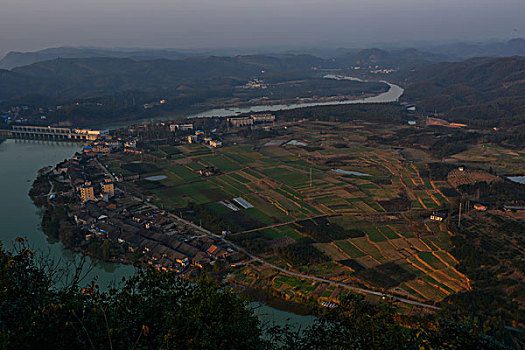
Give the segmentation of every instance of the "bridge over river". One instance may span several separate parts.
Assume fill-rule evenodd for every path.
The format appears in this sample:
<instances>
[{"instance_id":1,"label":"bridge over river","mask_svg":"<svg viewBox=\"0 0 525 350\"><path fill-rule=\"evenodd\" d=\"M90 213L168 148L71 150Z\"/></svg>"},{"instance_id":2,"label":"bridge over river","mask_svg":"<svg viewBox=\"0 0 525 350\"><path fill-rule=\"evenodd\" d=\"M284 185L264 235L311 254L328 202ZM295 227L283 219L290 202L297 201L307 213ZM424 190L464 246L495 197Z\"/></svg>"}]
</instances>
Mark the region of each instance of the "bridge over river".
<instances>
[{"instance_id":1,"label":"bridge over river","mask_svg":"<svg viewBox=\"0 0 525 350\"><path fill-rule=\"evenodd\" d=\"M101 136L108 134L107 130L78 129L74 128L43 126L13 126L11 130L7 130L3 131L3 135L8 138L27 139L34 139L58 141L91 141L95 140Z\"/></svg>"}]
</instances>

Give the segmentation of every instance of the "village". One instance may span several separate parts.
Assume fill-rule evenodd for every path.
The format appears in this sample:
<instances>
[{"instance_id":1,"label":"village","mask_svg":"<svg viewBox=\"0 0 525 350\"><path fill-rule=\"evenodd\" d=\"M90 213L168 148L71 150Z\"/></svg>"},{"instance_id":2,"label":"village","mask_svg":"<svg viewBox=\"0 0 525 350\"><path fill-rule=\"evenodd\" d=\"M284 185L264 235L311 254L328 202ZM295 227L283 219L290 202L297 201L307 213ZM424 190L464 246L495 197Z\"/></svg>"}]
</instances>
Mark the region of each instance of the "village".
<instances>
[{"instance_id":1,"label":"village","mask_svg":"<svg viewBox=\"0 0 525 350\"><path fill-rule=\"evenodd\" d=\"M109 136L97 140L89 146L85 146L82 153L78 153L72 158L57 165L49 176L53 188L63 188L67 190L49 195L50 205L61 196L61 201L67 198L68 217L73 220L82 234L80 248L88 246L93 241L109 241L114 245L119 245L127 253L122 256L133 256L134 260L139 258L158 269L174 271L182 274L187 272L192 268L206 269L218 262L236 263L243 259L242 255L225 242L196 230L190 223L152 205L147 197L144 201L127 193L118 187L119 182L136 180L137 176L125 177L116 177L106 171L97 158L112 152L129 152L137 148L135 140L115 141ZM125 258L120 258L126 262L136 262Z\"/></svg>"},{"instance_id":2,"label":"village","mask_svg":"<svg viewBox=\"0 0 525 350\"><path fill-rule=\"evenodd\" d=\"M182 275L191 275L194 270L210 269L218 262L223 266L240 266L246 263L246 257L225 240L211 234L206 230L182 218L182 213L177 216L154 205L149 199L136 193L132 194L122 188L127 184L131 184L141 178L140 171L129 174L111 174L99 160L106 156L120 154L131 156L143 157L154 150L149 149L148 137L144 137L145 131L160 127L168 132L169 139L176 144L206 147L210 149L221 147L222 143L217 137L195 128L193 123L170 123L161 122L156 124L135 125L109 133L89 130L89 133L94 135L82 149L71 158L56 165L47 175L51 187L46 195L48 204L52 206L61 205L67 208L67 218L62 218L76 225L74 244L74 249L86 252L101 258L128 263L144 262L160 270L174 271ZM274 121L276 116L269 114L254 115L228 118L227 122L234 128ZM27 129L41 137L47 138L49 133L54 137L57 133L54 129L31 127L21 127L24 133ZM214 176L221 172L217 167L209 166L195 171L202 177ZM112 247L104 252L99 248L108 242ZM162 180L163 176L154 176L146 178L150 181ZM238 198L239 206L251 204ZM226 236L229 232L223 231L216 234Z\"/></svg>"},{"instance_id":3,"label":"village","mask_svg":"<svg viewBox=\"0 0 525 350\"><path fill-rule=\"evenodd\" d=\"M133 264L144 263L160 270L172 271L185 278L196 279L202 270L213 274L217 280L250 293L292 302L293 308L300 304L332 305L355 288L373 298L401 298L406 312L417 312L421 308L433 308L425 302L438 302L457 292L470 289L468 278L454 267L457 263L451 252L449 229L452 225L471 226L474 218L495 213L496 206L479 201L473 196L458 203L458 189L463 185L503 180L487 172L459 165L446 167L440 178L426 159L410 160L414 151L398 146L373 144L366 140L371 136L391 133L386 126L364 122L334 122L279 118L269 112L220 118L190 118L174 121L152 121L102 133L72 158L57 165L48 175L52 187L43 190L52 211L54 206L67 208L66 225L61 231L74 231L76 239L67 246L102 259ZM404 121L395 127L401 129L420 128ZM518 215L499 210L497 215ZM418 119L409 112L407 119Z\"/></svg>"}]
</instances>

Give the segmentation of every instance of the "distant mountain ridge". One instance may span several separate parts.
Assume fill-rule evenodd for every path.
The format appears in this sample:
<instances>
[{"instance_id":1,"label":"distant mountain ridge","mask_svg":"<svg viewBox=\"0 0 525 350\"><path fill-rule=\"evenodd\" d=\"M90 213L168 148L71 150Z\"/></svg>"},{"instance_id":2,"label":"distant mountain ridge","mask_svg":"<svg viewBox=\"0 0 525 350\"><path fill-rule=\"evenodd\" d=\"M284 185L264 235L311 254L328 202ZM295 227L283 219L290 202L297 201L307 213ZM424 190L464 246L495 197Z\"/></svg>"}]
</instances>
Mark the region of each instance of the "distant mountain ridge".
<instances>
[{"instance_id":1,"label":"distant mountain ridge","mask_svg":"<svg viewBox=\"0 0 525 350\"><path fill-rule=\"evenodd\" d=\"M350 50L338 57L326 59L304 54L218 56L188 56L184 53L166 50L124 51L66 48L44 50L26 58L34 59L61 54L78 55L103 55L94 57L68 58L60 57L6 70L0 70L0 106L7 107L15 105L50 106L62 104L75 104L80 100L103 103L106 108L115 110L131 106L136 109L143 104L170 97L169 108L190 107L210 101L229 101L240 90L235 88L254 78L261 78L270 84L321 76L331 69L337 69L340 74L355 74L366 79L385 79L406 86L404 99L417 104L418 110L445 113L450 117L467 121L511 123L514 116L520 118L525 112L525 57L518 56L502 58L474 58L459 62L451 62L450 56L413 49L384 50L380 49ZM376 67L395 69L389 74L377 75L370 71ZM244 93L243 98L262 98L264 94L249 96ZM515 49L520 47L521 40L509 44ZM106 57L108 53L134 57ZM177 58L157 57L172 55ZM355 71L356 66L363 68ZM155 56L149 60L148 55Z\"/></svg>"},{"instance_id":2,"label":"distant mountain ridge","mask_svg":"<svg viewBox=\"0 0 525 350\"><path fill-rule=\"evenodd\" d=\"M344 55L339 56L333 59L336 65L341 67L356 66L363 68L378 66L384 68L401 69L399 70L407 71L421 68L437 62L451 61L451 58L445 55L427 52L414 48L388 50L374 48L370 49L364 49L356 52L352 51Z\"/></svg>"},{"instance_id":3,"label":"distant mountain ridge","mask_svg":"<svg viewBox=\"0 0 525 350\"><path fill-rule=\"evenodd\" d=\"M462 59L466 59L476 57L495 57L518 56L525 56L525 39L520 38L517 38L502 42L478 43L474 43L470 42L442 45L427 47L422 47L423 50L448 56L457 60Z\"/></svg>"},{"instance_id":4,"label":"distant mountain ridge","mask_svg":"<svg viewBox=\"0 0 525 350\"><path fill-rule=\"evenodd\" d=\"M93 58L100 57L129 58L139 60L168 59L176 59L192 55L190 53L186 53L176 50L147 49L139 50L117 50L98 48L61 47L60 47L55 48L50 48L38 51L30 52L22 52L12 51L6 54L0 61L0 69L9 69L29 65L38 62L46 61L61 58Z\"/></svg>"},{"instance_id":5,"label":"distant mountain ridge","mask_svg":"<svg viewBox=\"0 0 525 350\"><path fill-rule=\"evenodd\" d=\"M119 49L75 47L58 47L29 52L10 51L0 61L0 69L11 69L39 62L62 58L88 58L103 57L128 58L136 60L173 59L202 55L231 56L239 55L246 56L298 56L302 55L320 57L326 60L330 60L338 65L371 64L375 62L414 68L441 61L451 61L484 56L493 57L516 56L525 56L525 39L518 38L505 41L482 43L471 42L457 43L442 45L415 45L404 48L382 49L373 48L331 49L317 49L293 50L286 52L269 53L263 54L260 50L255 54L249 54L247 50L235 49L225 50L201 50L161 49L143 49L139 48L125 49Z\"/></svg>"}]
</instances>

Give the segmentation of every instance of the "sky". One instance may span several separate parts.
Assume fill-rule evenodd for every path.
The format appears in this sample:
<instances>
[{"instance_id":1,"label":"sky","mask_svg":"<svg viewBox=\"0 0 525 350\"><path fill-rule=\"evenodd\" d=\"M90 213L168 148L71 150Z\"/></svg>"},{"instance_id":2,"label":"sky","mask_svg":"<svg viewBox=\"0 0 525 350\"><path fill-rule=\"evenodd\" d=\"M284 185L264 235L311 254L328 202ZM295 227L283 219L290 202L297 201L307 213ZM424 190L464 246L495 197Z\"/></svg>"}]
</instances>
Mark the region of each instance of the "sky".
<instances>
[{"instance_id":1,"label":"sky","mask_svg":"<svg viewBox=\"0 0 525 350\"><path fill-rule=\"evenodd\" d=\"M203 48L236 48L357 47L372 43L424 41L479 40L525 36L525 0L140 0L0 0L0 54L11 50L28 51L59 46L78 46L172 48L190 49Z\"/></svg>"}]
</instances>

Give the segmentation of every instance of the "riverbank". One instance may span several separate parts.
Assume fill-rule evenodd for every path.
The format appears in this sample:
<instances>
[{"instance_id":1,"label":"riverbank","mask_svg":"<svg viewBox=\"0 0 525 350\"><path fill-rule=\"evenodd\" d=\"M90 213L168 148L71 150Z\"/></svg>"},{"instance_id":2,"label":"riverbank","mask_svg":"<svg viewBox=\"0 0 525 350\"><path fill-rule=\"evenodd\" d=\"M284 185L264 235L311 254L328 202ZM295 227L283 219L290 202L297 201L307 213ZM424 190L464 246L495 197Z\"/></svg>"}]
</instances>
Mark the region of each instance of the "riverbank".
<instances>
[{"instance_id":1,"label":"riverbank","mask_svg":"<svg viewBox=\"0 0 525 350\"><path fill-rule=\"evenodd\" d=\"M74 143L28 140L15 140L9 139L0 144L0 164L6 165L0 168L0 180L2 184L2 201L0 201L0 220L2 228L0 235L0 241L6 249L11 250L17 237L22 237L30 244L30 248L55 261L58 265L66 268L79 259L79 255L68 249L57 240L43 234L41 226L43 211L35 206L28 194L37 175L39 169L49 165L53 165L71 156L80 149L78 144ZM135 270L133 266L106 262L87 257L83 272L85 277L82 281L88 283L95 278L102 289L118 284L123 277L131 276Z\"/></svg>"},{"instance_id":2,"label":"riverbank","mask_svg":"<svg viewBox=\"0 0 525 350\"><path fill-rule=\"evenodd\" d=\"M114 274L115 271L128 271L131 275L133 269L130 265L115 264L111 264L107 266L107 270L112 272L107 276L102 272L100 270L96 270L88 276L96 276L97 272L111 280L117 280L121 279L117 277L118 274ZM38 169L45 165L53 164L57 163L67 157L62 155L54 158L54 160L50 160L43 163L41 162L47 157L42 157L41 152L46 152L43 148L34 153L32 149L27 151L29 152L27 156L31 155L32 156L34 155L40 157L34 164L41 164L41 166L35 169L33 169L29 176L29 179L33 179ZM70 250L62 249L65 247L60 244L53 243L60 251L59 256L67 255L71 258L76 254L71 254ZM36 141L32 142L28 142L27 144L39 147L47 143L40 141ZM23 230L19 231L20 227L15 223L16 228L12 232L18 232L16 235L19 235L19 232L25 232ZM226 115L231 115L236 111L228 110L224 110ZM76 150L78 149L74 148L79 146L73 144L66 146ZM364 100L355 100L351 103L365 103ZM284 306L283 309L289 310L296 309L296 307L289 308L288 306ZM50 241L51 240L47 239L48 242L42 244L42 247L47 247ZM290 109L297 108L297 106L286 106L286 109ZM35 233L42 237L41 231L37 229ZM38 220L34 223L34 227L38 228L39 225ZM6 208L5 213L10 213L11 209ZM31 204L29 206L34 212L34 206ZM277 307L279 307L278 303L271 302ZM215 113L211 110L204 113ZM111 258L106 258L105 261L111 261ZM9 140L8 144L12 144L13 140ZM279 108L282 106L274 106L274 108ZM26 144L23 140L20 144ZM74 152L70 151L69 156ZM15 160L11 160L12 163L16 162ZM390 102L388 98L385 102ZM23 192L27 193L28 189ZM46 236L44 236L44 240L46 240ZM306 104L302 104L304 105L299 106L306 106ZM337 104L343 104L341 103L334 103ZM28 179L27 182L31 182ZM97 263L101 263L99 260ZM117 260L112 260L115 261L121 261ZM263 106L264 111L265 106ZM127 125L131 123L126 123ZM12 176L17 176L16 174ZM125 260L120 260L125 262ZM130 260L126 262L131 262ZM202 112L200 115L202 116ZM40 219L40 215L38 218Z\"/></svg>"},{"instance_id":3,"label":"riverbank","mask_svg":"<svg viewBox=\"0 0 525 350\"><path fill-rule=\"evenodd\" d=\"M370 94L359 96L340 96L326 97L324 101L306 101L289 100L284 103L273 101L278 103L252 104L241 103L238 105L226 105L222 103L219 105L201 104L186 108L175 113L164 114L147 118L124 120L118 122L102 123L93 124L88 126L95 128L101 128L114 129L127 126L133 124L146 123L150 121L167 120L173 120L187 118L214 117L223 117L234 116L239 114L296 109L305 107L337 105L344 104L381 103L386 103L397 102L405 90L398 85L385 81L379 81L389 86L388 91L376 95ZM325 79L357 81L367 82L368 81L349 76L325 75Z\"/></svg>"},{"instance_id":4,"label":"riverbank","mask_svg":"<svg viewBox=\"0 0 525 350\"><path fill-rule=\"evenodd\" d=\"M389 86L389 91L369 97L345 100L340 101L322 102L282 104L264 106L266 105L258 105L240 108L221 108L213 109L187 116L187 118L226 117L238 114L264 112L273 112L283 110L289 110L307 107L326 106L354 104L379 103L388 103L397 102L404 92L404 89L397 85L384 81L383 82ZM352 77L347 77L350 81Z\"/></svg>"},{"instance_id":5,"label":"riverbank","mask_svg":"<svg viewBox=\"0 0 525 350\"><path fill-rule=\"evenodd\" d=\"M319 306L315 303L299 303L291 301L286 300L281 297L274 295L271 290L267 290L251 288L241 287L241 294L248 298L250 300L262 303L275 309L292 313L297 315L306 316L311 316L315 315L315 309Z\"/></svg>"},{"instance_id":6,"label":"riverbank","mask_svg":"<svg viewBox=\"0 0 525 350\"><path fill-rule=\"evenodd\" d=\"M126 251L121 251L117 252L113 251L109 255L104 253L103 247L107 240L101 242L93 241L96 247L83 245L75 245L74 242L67 242L71 237L70 233L76 230L75 228L67 224L68 216L66 211L60 209L61 204L52 205L46 200L51 189L47 176L49 168L45 168L39 171L39 176L36 178L30 191L30 196L36 206L41 208L41 216L42 220L41 225L43 232L51 238L61 242L70 251L86 255L99 261L137 266L148 266L145 259L136 255L130 254ZM314 303L300 304L296 302L288 301L275 295L270 291L249 288L233 283L232 287L251 302L264 305L270 308L300 316L311 316L317 304ZM189 271L187 273L181 274L179 276L190 281L195 282L201 278L199 273L196 274ZM223 280L223 274L212 271L206 271L207 275L219 281ZM229 285L229 283L222 282L224 286Z\"/></svg>"},{"instance_id":7,"label":"riverbank","mask_svg":"<svg viewBox=\"0 0 525 350\"><path fill-rule=\"evenodd\" d=\"M140 250L131 251L124 246L109 238L89 239L84 238L92 235L75 224L71 218L84 220L82 213L72 213L70 208L78 205L78 199L66 194L74 191L56 171L55 167L46 167L38 170L38 175L33 182L29 194L35 206L39 207L40 226L49 241L60 242L68 251L85 255L99 261L137 266L155 266L156 262L151 260ZM247 297L250 301L264 304L284 312L291 312L301 315L308 315L312 311L294 303L280 302L273 296L252 293L248 296L245 292L246 288L238 288L239 292ZM218 260L215 266L203 266L199 268L186 269L182 268L179 273L180 277L194 282L198 281L203 273L226 286L224 279L229 269L224 270L220 268L217 272L214 267L225 264ZM90 203L91 207L97 207L105 202L101 201L96 204ZM100 221L96 226L107 228Z\"/></svg>"}]
</instances>

